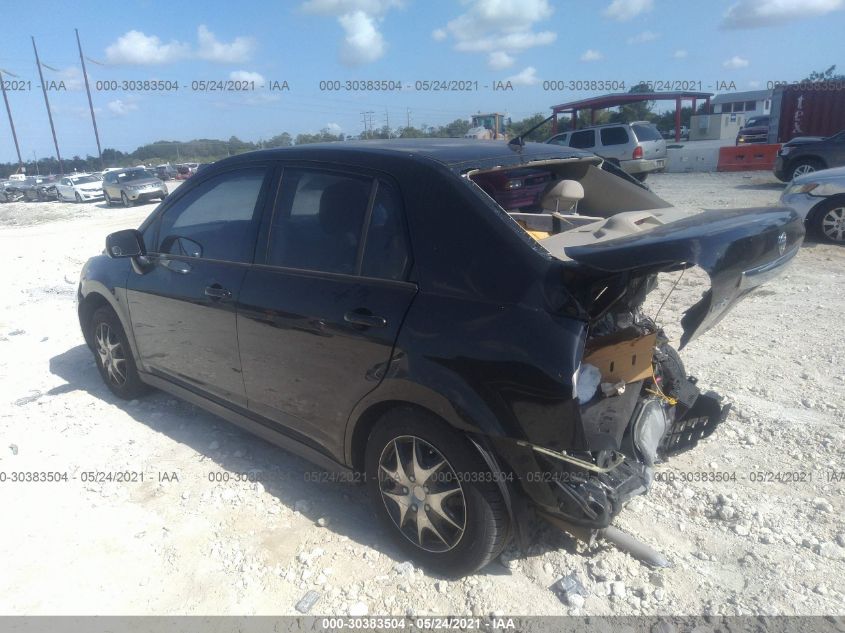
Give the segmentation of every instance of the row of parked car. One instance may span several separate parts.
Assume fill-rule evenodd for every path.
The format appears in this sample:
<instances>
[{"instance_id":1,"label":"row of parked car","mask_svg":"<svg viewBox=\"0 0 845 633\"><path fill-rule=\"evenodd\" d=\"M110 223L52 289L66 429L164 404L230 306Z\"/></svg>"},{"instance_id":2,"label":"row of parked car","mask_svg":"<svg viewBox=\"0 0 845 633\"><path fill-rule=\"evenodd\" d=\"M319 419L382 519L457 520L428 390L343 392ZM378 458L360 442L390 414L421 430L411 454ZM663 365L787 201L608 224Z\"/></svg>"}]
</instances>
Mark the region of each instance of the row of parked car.
<instances>
[{"instance_id":1,"label":"row of parked car","mask_svg":"<svg viewBox=\"0 0 845 633\"><path fill-rule=\"evenodd\" d=\"M0 182L0 201L5 202L30 201L42 201L85 202L103 199L109 204L121 203L125 206L131 206L136 203L156 199L163 199L168 193L164 180L185 180L209 164L188 163L183 165L160 165L152 169L144 167L124 168L110 168L100 172L63 175L28 176L22 179L11 179Z\"/></svg>"}]
</instances>

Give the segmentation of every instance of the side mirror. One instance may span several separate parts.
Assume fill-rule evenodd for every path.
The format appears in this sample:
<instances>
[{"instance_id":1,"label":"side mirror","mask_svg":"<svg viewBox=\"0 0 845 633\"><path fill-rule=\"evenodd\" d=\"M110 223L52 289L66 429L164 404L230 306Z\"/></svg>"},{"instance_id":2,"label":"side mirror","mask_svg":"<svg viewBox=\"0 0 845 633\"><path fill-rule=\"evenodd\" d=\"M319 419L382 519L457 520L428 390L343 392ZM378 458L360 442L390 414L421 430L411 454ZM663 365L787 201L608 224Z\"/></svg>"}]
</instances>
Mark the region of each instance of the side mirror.
<instances>
[{"instance_id":1,"label":"side mirror","mask_svg":"<svg viewBox=\"0 0 845 633\"><path fill-rule=\"evenodd\" d=\"M134 229L126 229L108 235L106 239L106 254L111 258L120 258L135 257L145 255L146 251L141 233Z\"/></svg>"}]
</instances>

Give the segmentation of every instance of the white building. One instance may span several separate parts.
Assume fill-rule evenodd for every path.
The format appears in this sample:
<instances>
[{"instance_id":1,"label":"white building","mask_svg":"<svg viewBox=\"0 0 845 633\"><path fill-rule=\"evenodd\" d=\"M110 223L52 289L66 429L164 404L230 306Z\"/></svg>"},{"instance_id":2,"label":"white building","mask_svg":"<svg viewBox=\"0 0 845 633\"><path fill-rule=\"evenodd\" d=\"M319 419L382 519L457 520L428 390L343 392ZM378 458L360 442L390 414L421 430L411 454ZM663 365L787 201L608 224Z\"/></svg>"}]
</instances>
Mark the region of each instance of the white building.
<instances>
[{"instance_id":1,"label":"white building","mask_svg":"<svg viewBox=\"0 0 845 633\"><path fill-rule=\"evenodd\" d=\"M711 99L711 114L696 114L691 117L690 134L690 140L734 139L746 120L754 116L771 114L772 90L760 90L758 91L736 92L720 94Z\"/></svg>"}]
</instances>

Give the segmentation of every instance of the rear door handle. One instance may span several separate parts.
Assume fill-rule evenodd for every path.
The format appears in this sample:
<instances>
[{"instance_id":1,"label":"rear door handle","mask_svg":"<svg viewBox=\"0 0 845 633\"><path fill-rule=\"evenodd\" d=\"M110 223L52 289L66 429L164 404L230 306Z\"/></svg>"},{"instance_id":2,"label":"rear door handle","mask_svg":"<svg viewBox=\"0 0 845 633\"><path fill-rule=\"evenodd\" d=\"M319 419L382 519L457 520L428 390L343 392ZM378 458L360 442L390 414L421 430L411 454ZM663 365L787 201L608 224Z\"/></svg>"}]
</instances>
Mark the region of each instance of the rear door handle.
<instances>
[{"instance_id":1,"label":"rear door handle","mask_svg":"<svg viewBox=\"0 0 845 633\"><path fill-rule=\"evenodd\" d=\"M351 324L372 327L386 327L388 323L386 318L361 311L348 311L344 316L344 321Z\"/></svg>"},{"instance_id":2,"label":"rear door handle","mask_svg":"<svg viewBox=\"0 0 845 633\"><path fill-rule=\"evenodd\" d=\"M212 284L214 285L207 286L204 291L204 294L210 298L223 300L232 298L232 293L228 289L224 288L219 284Z\"/></svg>"}]
</instances>

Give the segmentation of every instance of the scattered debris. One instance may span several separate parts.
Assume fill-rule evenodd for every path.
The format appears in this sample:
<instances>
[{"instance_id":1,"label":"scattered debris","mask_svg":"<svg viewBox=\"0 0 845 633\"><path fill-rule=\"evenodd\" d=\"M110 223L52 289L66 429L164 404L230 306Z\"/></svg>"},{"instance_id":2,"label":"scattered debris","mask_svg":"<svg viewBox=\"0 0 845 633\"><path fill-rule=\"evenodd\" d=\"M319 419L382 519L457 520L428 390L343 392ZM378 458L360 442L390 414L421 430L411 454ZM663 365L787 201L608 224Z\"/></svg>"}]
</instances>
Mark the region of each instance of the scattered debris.
<instances>
[{"instance_id":1,"label":"scattered debris","mask_svg":"<svg viewBox=\"0 0 845 633\"><path fill-rule=\"evenodd\" d=\"M314 590L310 590L295 604L295 609L299 612L305 614L309 612L321 597L321 594Z\"/></svg>"}]
</instances>

